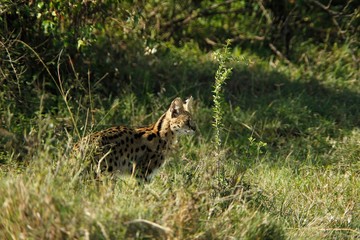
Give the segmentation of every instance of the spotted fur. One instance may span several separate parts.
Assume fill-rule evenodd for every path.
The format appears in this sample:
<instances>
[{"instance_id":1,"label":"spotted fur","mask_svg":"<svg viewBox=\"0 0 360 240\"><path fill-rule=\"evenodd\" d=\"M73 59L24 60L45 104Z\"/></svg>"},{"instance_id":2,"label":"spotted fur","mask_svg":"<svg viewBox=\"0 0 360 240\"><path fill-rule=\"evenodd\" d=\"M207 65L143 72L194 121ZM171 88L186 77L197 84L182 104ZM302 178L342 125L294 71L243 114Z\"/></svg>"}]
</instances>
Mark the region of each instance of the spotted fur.
<instances>
[{"instance_id":1,"label":"spotted fur","mask_svg":"<svg viewBox=\"0 0 360 240\"><path fill-rule=\"evenodd\" d=\"M173 100L168 110L153 124L147 127L135 128L130 128L123 126L114 127L97 132L85 137L74 146L74 152L83 155L91 149L90 154L94 159L95 163L93 167L97 174L105 171L123 174L130 174L146 181L150 180L155 171L163 165L166 155L178 135L190 134L195 131L195 125L192 119L192 105L193 99L191 97L184 102L179 97Z\"/></svg>"}]
</instances>

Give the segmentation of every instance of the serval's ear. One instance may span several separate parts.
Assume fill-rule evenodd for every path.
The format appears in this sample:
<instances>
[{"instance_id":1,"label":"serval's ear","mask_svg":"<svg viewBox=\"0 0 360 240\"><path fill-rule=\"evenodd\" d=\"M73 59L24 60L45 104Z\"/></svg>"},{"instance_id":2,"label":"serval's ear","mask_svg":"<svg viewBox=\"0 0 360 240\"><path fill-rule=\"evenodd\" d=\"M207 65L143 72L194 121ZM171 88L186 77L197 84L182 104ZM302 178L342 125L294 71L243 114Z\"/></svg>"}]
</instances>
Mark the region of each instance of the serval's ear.
<instances>
[{"instance_id":1,"label":"serval's ear","mask_svg":"<svg viewBox=\"0 0 360 240\"><path fill-rule=\"evenodd\" d=\"M184 110L183 104L183 100L182 102L181 98L175 98L172 102L170 106L169 110L171 114L171 118L173 118L177 117L180 113L180 112Z\"/></svg>"},{"instance_id":2,"label":"serval's ear","mask_svg":"<svg viewBox=\"0 0 360 240\"><path fill-rule=\"evenodd\" d=\"M188 112L192 113L193 109L193 98L191 95L190 97L186 99L184 105L183 103L184 110L188 111Z\"/></svg>"}]
</instances>

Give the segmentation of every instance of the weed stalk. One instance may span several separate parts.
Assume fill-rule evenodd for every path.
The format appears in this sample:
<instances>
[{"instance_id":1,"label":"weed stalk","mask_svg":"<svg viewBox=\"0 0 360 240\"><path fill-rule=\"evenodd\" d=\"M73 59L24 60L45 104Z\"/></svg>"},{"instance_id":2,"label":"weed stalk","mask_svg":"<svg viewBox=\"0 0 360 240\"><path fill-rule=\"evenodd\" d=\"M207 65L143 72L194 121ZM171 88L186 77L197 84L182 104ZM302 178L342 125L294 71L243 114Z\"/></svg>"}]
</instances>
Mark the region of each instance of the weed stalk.
<instances>
[{"instance_id":1,"label":"weed stalk","mask_svg":"<svg viewBox=\"0 0 360 240\"><path fill-rule=\"evenodd\" d=\"M229 78L232 72L232 68L228 67L228 63L231 59L229 47L230 41L227 41L226 45L221 49L220 49L214 53L214 58L219 64L218 68L215 75L215 82L213 88L213 103L214 101L213 110L213 125L215 132L214 136L215 148L215 153L217 157L217 173L219 180L224 171L221 162L221 156L220 156L223 143L222 140L222 131L224 124L223 125L224 105L224 101L223 86L228 78Z\"/></svg>"}]
</instances>

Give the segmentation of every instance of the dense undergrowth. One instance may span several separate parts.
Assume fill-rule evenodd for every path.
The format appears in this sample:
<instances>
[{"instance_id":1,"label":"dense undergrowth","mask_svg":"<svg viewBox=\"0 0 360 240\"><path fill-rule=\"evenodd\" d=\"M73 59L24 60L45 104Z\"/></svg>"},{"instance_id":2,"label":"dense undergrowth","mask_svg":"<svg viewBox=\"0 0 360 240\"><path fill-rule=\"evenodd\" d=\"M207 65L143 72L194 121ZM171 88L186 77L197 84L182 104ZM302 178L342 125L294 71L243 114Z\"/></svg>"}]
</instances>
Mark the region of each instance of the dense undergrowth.
<instances>
[{"instance_id":1,"label":"dense undergrowth","mask_svg":"<svg viewBox=\"0 0 360 240\"><path fill-rule=\"evenodd\" d=\"M150 9L152 2L145 4L143 13L136 12L136 6L115 6L117 1L104 1L97 3L68 2L79 7L70 9L62 1L41 2L34 11L33 5L21 1L13 4L9 0L0 11L3 30L1 36L0 125L0 239L152 239L355 239L360 237L360 119L359 50L353 47L358 41L355 20L341 22L337 15L332 16L344 30L340 38L334 37L334 29L326 25L327 35L315 27L324 19L314 20L315 25L295 34L288 54L272 54L265 41L280 39L283 31L265 28L270 16L262 15L261 1L248 5L239 0L231 6L241 14L217 15L209 20L215 27L210 29L206 23L206 13L196 8L189 23L179 26L177 20L185 21L188 10L180 11L181 4L176 5L171 15L166 3ZM182 138L165 165L150 184L140 185L132 178L115 179L105 175L103 181L96 181L81 174L81 164L71 162L69 155L74 142L88 133L118 124L136 126L148 124L156 120L176 96L186 97L192 95L196 100L194 117L199 130L194 136ZM232 38L231 56L222 68L232 69L232 73L218 93L214 93L215 77L219 66L213 54L221 44L205 45L202 41L205 33L221 42L224 31L227 38ZM227 24L238 17L244 24L238 29L246 29L249 35L265 32L270 35L262 43L236 39L237 33ZM213 10L219 7L202 0L200 8L206 6ZM248 26L261 15L258 28L253 29ZM309 24L293 17L290 24ZM302 13L302 1L292 14ZM214 117L221 121L216 129L213 125ZM243 15L251 6L254 14ZM351 0L344 12L350 14ZM218 96L219 105L214 104L214 94ZM322 35L319 41L315 40L314 33ZM289 48L285 43L278 51ZM156 25L153 31L146 24ZM221 110L214 114L214 105ZM23 26L20 32L16 23ZM70 25L68 32L62 29ZM331 10L341 11L336 6Z\"/></svg>"}]
</instances>

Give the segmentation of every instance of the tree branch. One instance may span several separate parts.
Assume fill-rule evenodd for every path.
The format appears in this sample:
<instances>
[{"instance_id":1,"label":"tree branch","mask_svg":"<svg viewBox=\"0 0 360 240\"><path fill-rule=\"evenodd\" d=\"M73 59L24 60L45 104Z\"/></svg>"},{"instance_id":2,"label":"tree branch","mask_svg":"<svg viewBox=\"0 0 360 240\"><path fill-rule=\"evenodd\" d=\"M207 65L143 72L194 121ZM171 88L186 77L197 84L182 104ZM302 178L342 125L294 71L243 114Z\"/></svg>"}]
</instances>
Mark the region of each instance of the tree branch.
<instances>
[{"instance_id":1,"label":"tree branch","mask_svg":"<svg viewBox=\"0 0 360 240\"><path fill-rule=\"evenodd\" d=\"M329 14L335 26L338 30L338 31L343 38L345 37L344 35L346 31L342 30L342 29L339 24L337 20L336 21L336 17L341 15L341 12L338 12L330 9L331 4L331 0L328 5L328 6L323 5L323 4L316 0L309 0L310 3L312 3L320 8L328 14Z\"/></svg>"},{"instance_id":2,"label":"tree branch","mask_svg":"<svg viewBox=\"0 0 360 240\"><path fill-rule=\"evenodd\" d=\"M228 0L222 3L214 4L208 8L200 10L199 8L191 11L190 15L184 17L176 18L178 19L173 19L166 23L162 24L161 28L167 28L174 25L185 24L186 24L192 20L201 17L216 15L222 14L237 13L241 12L242 9L238 9L230 11L212 11L222 6L231 4L231 3L237 1L235 0Z\"/></svg>"},{"instance_id":3,"label":"tree branch","mask_svg":"<svg viewBox=\"0 0 360 240\"><path fill-rule=\"evenodd\" d=\"M272 51L281 59L286 63L290 65L291 63L276 47L271 43L269 43L269 46Z\"/></svg>"}]
</instances>

